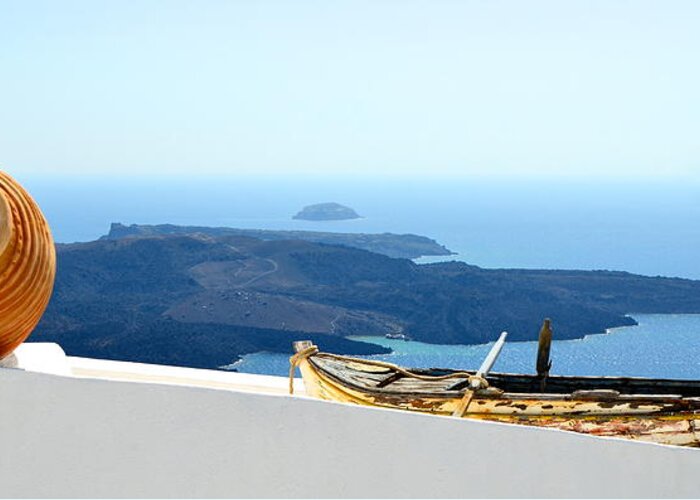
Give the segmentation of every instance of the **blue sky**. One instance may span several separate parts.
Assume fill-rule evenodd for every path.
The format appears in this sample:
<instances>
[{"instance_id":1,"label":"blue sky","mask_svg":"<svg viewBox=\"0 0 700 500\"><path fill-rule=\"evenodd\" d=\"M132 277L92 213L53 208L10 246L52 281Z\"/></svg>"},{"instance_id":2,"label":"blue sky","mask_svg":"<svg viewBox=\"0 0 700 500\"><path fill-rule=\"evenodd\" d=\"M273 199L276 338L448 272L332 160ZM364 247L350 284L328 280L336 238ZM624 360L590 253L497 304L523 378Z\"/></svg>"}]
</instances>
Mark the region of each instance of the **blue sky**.
<instances>
[{"instance_id":1,"label":"blue sky","mask_svg":"<svg viewBox=\"0 0 700 500\"><path fill-rule=\"evenodd\" d=\"M125 175L248 175L252 174L494 176L700 177L700 2L694 1L316 1L0 1L0 167L14 173Z\"/></svg>"}]
</instances>

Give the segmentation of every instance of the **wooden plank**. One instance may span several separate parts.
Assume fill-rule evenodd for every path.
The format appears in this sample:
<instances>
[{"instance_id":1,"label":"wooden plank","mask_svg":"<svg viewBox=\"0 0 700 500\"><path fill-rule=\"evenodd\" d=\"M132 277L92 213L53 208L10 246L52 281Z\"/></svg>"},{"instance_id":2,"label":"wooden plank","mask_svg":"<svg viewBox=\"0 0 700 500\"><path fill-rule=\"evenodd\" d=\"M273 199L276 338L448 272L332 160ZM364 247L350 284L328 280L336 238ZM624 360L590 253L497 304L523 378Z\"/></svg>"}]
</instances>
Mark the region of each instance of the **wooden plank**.
<instances>
[{"instance_id":1,"label":"wooden plank","mask_svg":"<svg viewBox=\"0 0 700 500\"><path fill-rule=\"evenodd\" d=\"M378 388L382 388L393 383L402 378L406 376L400 372L396 372L391 375L380 381L376 386Z\"/></svg>"}]
</instances>

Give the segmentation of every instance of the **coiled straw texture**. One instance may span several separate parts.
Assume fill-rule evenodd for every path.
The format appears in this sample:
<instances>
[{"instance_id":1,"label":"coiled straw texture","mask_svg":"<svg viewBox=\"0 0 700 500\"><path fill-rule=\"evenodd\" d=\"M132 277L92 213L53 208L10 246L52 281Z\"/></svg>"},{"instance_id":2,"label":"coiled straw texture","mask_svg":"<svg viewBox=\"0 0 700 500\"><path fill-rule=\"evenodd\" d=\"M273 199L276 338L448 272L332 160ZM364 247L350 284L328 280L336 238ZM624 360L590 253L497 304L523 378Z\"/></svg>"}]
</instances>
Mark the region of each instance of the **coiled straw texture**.
<instances>
[{"instance_id":1,"label":"coiled straw texture","mask_svg":"<svg viewBox=\"0 0 700 500\"><path fill-rule=\"evenodd\" d=\"M56 270L56 258L54 244L48 225L38 206L28 193L10 176L0 170L0 359L7 357L28 337L41 318L48 304L52 292Z\"/></svg>"}]
</instances>

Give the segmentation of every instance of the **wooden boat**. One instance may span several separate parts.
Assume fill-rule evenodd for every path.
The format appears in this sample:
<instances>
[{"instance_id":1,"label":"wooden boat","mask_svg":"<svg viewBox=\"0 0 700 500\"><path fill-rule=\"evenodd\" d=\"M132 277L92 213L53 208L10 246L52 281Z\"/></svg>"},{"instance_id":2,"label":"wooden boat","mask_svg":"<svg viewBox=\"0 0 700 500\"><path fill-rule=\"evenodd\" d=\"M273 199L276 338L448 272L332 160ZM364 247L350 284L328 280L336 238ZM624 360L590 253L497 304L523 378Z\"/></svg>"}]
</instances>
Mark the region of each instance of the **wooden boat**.
<instances>
[{"instance_id":1,"label":"wooden boat","mask_svg":"<svg viewBox=\"0 0 700 500\"><path fill-rule=\"evenodd\" d=\"M490 373L491 368L505 340L504 334L478 371L460 371L444 369L405 369L389 363L323 353L308 341L294 342L295 355L291 357L290 382L296 366L300 368L307 395L321 399L441 415L553 428L601 436L608 436L680 446L700 447L700 381L619 377L578 377L549 375L549 345L551 341L551 330L547 320L541 331L536 375L500 373Z\"/></svg>"}]
</instances>

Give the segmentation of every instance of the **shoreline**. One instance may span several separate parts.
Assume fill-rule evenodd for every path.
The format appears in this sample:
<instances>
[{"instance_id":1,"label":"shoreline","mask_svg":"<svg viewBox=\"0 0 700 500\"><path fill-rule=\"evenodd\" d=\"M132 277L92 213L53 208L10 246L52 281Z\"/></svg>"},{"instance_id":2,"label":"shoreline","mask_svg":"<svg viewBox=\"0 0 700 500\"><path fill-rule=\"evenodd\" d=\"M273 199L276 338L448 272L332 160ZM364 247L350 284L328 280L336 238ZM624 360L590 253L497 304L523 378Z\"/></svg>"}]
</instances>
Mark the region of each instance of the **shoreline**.
<instances>
[{"instance_id":1,"label":"shoreline","mask_svg":"<svg viewBox=\"0 0 700 500\"><path fill-rule=\"evenodd\" d=\"M700 379L700 368L694 360L700 355L700 314L647 314L633 313L628 315L636 319L637 325L610 328L604 333L589 334L578 339L554 340L552 345L553 375L607 375L680 379ZM378 359L402 366L420 368L477 369L492 344L429 344L421 342L386 339L375 336L351 336L353 340L372 341L392 349L392 353L384 355L358 356L363 358ZM516 373L534 373L537 347L537 341L517 341L506 344L496 367L496 371ZM245 355L233 365L243 373L273 374L282 375L289 371L288 354L259 352ZM677 345L685 345L683 351L678 351Z\"/></svg>"}]
</instances>

